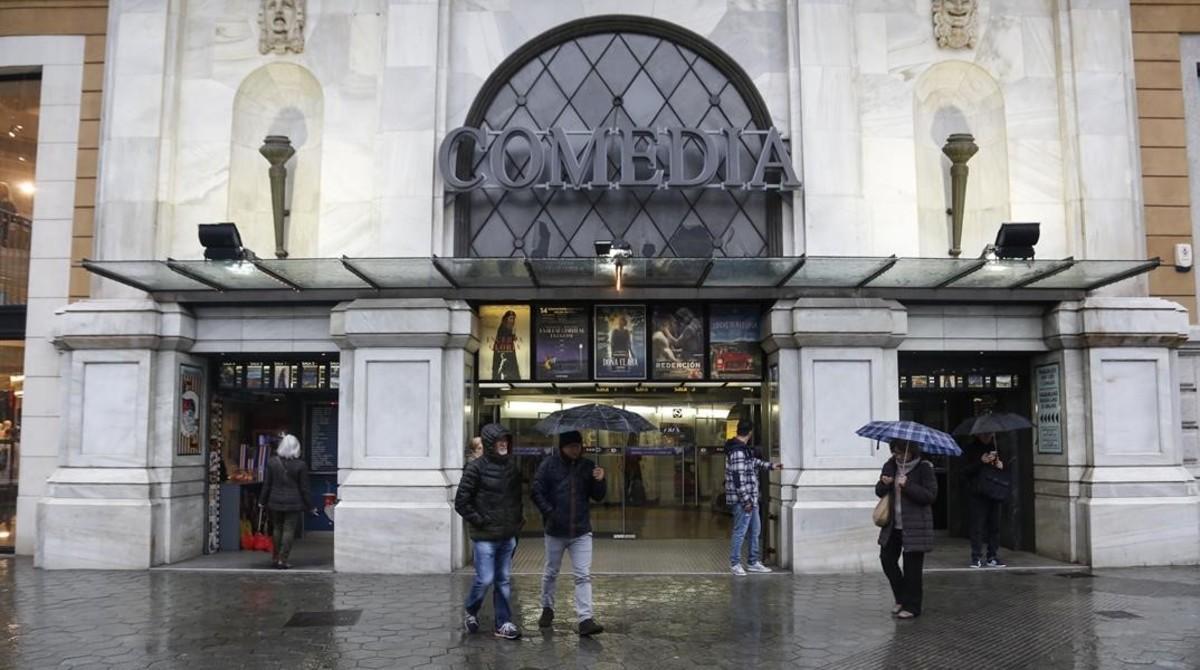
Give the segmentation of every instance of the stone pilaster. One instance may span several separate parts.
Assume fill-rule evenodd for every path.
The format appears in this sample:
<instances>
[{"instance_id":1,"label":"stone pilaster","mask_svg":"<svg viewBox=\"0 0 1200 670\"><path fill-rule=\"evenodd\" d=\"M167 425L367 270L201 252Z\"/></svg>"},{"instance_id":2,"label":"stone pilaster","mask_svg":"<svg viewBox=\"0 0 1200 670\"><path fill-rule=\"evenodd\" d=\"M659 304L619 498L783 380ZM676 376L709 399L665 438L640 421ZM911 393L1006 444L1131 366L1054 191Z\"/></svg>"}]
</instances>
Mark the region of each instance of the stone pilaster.
<instances>
[{"instance_id":1,"label":"stone pilaster","mask_svg":"<svg viewBox=\"0 0 1200 670\"><path fill-rule=\"evenodd\" d=\"M470 356L477 347L476 320L467 303L437 299L359 300L337 306L331 316L331 333L342 349L341 407L352 408L339 427L339 503L336 514L335 568L342 572L405 573L445 573L463 563L461 519L453 511L453 496L461 470L465 441L463 411Z\"/></svg>"},{"instance_id":2,"label":"stone pilaster","mask_svg":"<svg viewBox=\"0 0 1200 670\"><path fill-rule=\"evenodd\" d=\"M778 351L781 416L798 418L781 427L781 450L784 466L783 489L792 489L790 509L782 510L783 543L790 558L790 567L797 572L831 572L871 570L877 562L877 530L870 522L870 512L876 501L872 489L887 453L871 441L856 436L853 431L870 421L898 418L897 347L907 332L906 311L896 302L874 299L805 299L779 302L771 310L766 341L768 351Z\"/></svg>"}]
</instances>

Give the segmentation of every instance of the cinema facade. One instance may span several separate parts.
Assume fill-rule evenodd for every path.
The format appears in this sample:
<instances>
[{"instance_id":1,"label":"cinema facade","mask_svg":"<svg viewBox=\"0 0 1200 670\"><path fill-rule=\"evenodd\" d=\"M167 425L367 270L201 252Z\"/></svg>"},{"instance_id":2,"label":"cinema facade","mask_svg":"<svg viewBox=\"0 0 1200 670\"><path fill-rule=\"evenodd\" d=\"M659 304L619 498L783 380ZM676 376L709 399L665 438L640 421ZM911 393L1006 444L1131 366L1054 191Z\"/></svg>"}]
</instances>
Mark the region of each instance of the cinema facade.
<instances>
[{"instance_id":1,"label":"cinema facade","mask_svg":"<svg viewBox=\"0 0 1200 670\"><path fill-rule=\"evenodd\" d=\"M1190 332L1185 309L1147 294L1146 272L1162 271L1145 255L1127 6L1106 2L1061 12L1055 3L961 3L971 11L952 14L911 3L670 2L643 16L626 2L379 2L262 4L231 14L211 3L111 6L90 298L43 315L58 356L56 383L27 387L26 406L57 407L57 420L27 424L23 457L50 467L22 469L18 546L44 568L149 568L233 548L268 450L283 429L302 437L322 515L308 531L332 533L334 569L349 572L443 573L470 562L464 531L451 505L469 438L487 420L512 427L525 472L554 444L531 426L554 409L585 402L615 403L649 418L657 430L639 435L590 434L589 451L614 474L608 502L596 510L597 535L621 540L720 541L727 528L720 505L721 447L738 417L756 420L756 444L786 468L770 476L765 543L771 563L800 572L871 570L876 558L872 487L886 452L853 431L868 420L908 418L949 430L983 411L1020 412L1036 425L1002 437L1015 480L1002 531L1005 546L1093 567L1196 563L1200 558L1200 498L1180 434L1179 353ZM943 494L934 513L946 537L962 536L965 494L953 459L936 462ZM1003 222L1039 222L1033 259L993 243Z\"/></svg>"}]
</instances>

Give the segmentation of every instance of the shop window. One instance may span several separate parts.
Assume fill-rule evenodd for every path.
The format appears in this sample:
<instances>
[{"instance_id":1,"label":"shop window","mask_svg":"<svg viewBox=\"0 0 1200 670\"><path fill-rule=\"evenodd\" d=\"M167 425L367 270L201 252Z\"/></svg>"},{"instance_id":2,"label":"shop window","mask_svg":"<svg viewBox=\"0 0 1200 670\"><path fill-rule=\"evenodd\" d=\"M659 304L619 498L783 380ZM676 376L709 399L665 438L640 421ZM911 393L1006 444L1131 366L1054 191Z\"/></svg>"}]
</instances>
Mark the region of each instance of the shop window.
<instances>
[{"instance_id":1,"label":"shop window","mask_svg":"<svg viewBox=\"0 0 1200 670\"><path fill-rule=\"evenodd\" d=\"M740 67L704 38L664 22L630 17L598 17L561 26L531 41L502 64L483 86L466 119L466 125L496 131L517 127L542 130L558 128L582 138L595 129L696 128L705 131L762 131L773 125L761 97ZM634 255L648 257L739 257L779 255L780 199L778 192L737 188L632 188L474 190L455 197L457 255L481 257L592 257L596 240L625 240ZM717 179L727 181L731 165L744 177L752 173L763 146L762 135L743 134L731 152L722 147ZM530 163L528 145L510 143L508 173L521 177ZM698 141L683 141L684 173L694 174L704 155ZM620 142L609 142L606 182L615 180L621 171ZM474 165L460 165L460 173L487 173L491 168L483 152L476 152ZM658 144L656 167L669 170L668 147ZM472 161L470 152L460 152L459 160ZM646 140L638 139L637 149L647 150Z\"/></svg>"},{"instance_id":2,"label":"shop window","mask_svg":"<svg viewBox=\"0 0 1200 670\"><path fill-rule=\"evenodd\" d=\"M35 173L41 81L40 71L0 69L0 306L26 305L32 215L35 190Z\"/></svg>"},{"instance_id":3,"label":"shop window","mask_svg":"<svg viewBox=\"0 0 1200 670\"><path fill-rule=\"evenodd\" d=\"M14 547L20 435L20 422L24 375L23 377L24 342L19 340L0 340L0 552L11 552Z\"/></svg>"}]
</instances>

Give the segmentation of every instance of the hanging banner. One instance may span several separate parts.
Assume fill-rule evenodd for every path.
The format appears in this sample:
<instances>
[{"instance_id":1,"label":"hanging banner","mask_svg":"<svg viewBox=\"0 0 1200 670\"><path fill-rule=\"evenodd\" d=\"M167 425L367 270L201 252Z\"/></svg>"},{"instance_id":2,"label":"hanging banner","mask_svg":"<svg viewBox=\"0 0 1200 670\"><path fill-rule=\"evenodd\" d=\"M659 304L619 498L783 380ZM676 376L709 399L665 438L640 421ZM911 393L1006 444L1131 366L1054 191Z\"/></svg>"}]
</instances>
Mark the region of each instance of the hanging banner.
<instances>
[{"instance_id":1,"label":"hanging banner","mask_svg":"<svg viewBox=\"0 0 1200 670\"><path fill-rule=\"evenodd\" d=\"M529 352L531 310L528 305L484 305L479 308L480 331L482 340L479 351L479 381L514 381L531 379Z\"/></svg>"},{"instance_id":2,"label":"hanging banner","mask_svg":"<svg viewBox=\"0 0 1200 670\"><path fill-rule=\"evenodd\" d=\"M719 380L756 380L761 378L762 372L760 337L760 311L758 305L715 305L710 309L709 328L710 338L711 378Z\"/></svg>"},{"instance_id":3,"label":"hanging banner","mask_svg":"<svg viewBox=\"0 0 1200 670\"><path fill-rule=\"evenodd\" d=\"M595 379L640 380L646 378L646 307L641 305L597 305L594 312L595 344Z\"/></svg>"},{"instance_id":4,"label":"hanging banner","mask_svg":"<svg viewBox=\"0 0 1200 670\"><path fill-rule=\"evenodd\" d=\"M588 380L587 355L588 350L587 313L586 307L560 306L538 306L537 311L536 338L537 364L534 377L539 381Z\"/></svg>"},{"instance_id":5,"label":"hanging banner","mask_svg":"<svg viewBox=\"0 0 1200 670\"><path fill-rule=\"evenodd\" d=\"M704 343L703 324L697 309L683 306L660 305L653 308L653 332L650 338L652 353L654 380L698 380L703 378Z\"/></svg>"},{"instance_id":6,"label":"hanging banner","mask_svg":"<svg viewBox=\"0 0 1200 670\"><path fill-rule=\"evenodd\" d=\"M203 391L203 371L199 367L183 364L179 368L180 390L176 454L182 456L201 455L200 406Z\"/></svg>"}]
</instances>

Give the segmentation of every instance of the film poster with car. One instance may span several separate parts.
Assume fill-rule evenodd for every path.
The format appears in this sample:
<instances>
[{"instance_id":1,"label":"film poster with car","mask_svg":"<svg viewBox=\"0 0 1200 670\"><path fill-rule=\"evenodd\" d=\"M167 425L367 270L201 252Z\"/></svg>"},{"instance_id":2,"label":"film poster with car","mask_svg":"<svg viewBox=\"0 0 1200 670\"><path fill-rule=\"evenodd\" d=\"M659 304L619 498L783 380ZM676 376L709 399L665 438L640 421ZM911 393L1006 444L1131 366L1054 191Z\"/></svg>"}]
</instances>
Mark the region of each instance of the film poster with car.
<instances>
[{"instance_id":1,"label":"film poster with car","mask_svg":"<svg viewBox=\"0 0 1200 670\"><path fill-rule=\"evenodd\" d=\"M760 308L756 305L712 305L709 314L710 359L711 378L715 380L756 380L762 377L762 366L760 340Z\"/></svg>"}]
</instances>

